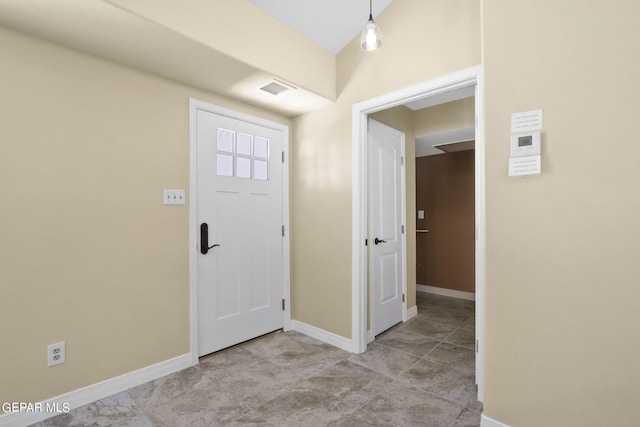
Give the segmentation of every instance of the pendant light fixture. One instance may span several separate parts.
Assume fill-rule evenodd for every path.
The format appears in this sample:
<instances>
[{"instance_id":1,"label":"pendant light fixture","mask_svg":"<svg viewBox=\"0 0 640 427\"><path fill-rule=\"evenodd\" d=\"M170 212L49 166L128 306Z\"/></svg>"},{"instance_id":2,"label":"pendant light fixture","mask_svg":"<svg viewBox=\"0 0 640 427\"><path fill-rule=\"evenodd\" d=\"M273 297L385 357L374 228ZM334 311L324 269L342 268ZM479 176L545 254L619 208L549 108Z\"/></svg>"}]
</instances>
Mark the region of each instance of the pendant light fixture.
<instances>
[{"instance_id":1,"label":"pendant light fixture","mask_svg":"<svg viewBox=\"0 0 640 427\"><path fill-rule=\"evenodd\" d=\"M369 19L362 33L361 38L361 46L363 50L368 51L372 51L378 49L382 44L382 36L379 28L373 19L372 12L372 0L370 0L370 14Z\"/></svg>"}]
</instances>

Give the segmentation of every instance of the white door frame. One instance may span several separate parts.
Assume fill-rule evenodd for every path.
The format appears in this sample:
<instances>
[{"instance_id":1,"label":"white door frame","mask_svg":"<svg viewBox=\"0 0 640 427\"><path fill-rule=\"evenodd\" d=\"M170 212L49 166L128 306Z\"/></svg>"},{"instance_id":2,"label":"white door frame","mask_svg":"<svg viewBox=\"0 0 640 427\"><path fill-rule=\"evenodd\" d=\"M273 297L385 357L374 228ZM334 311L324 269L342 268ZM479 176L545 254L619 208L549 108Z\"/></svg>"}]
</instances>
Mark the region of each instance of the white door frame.
<instances>
[{"instance_id":1,"label":"white door frame","mask_svg":"<svg viewBox=\"0 0 640 427\"><path fill-rule=\"evenodd\" d=\"M368 260L365 242L368 230L368 165L367 120L369 114L395 107L403 104L454 90L472 86L476 87L475 105L476 119L475 164L475 220L476 232L475 253L476 265L475 269L476 293L476 381L478 385L478 400L483 401L484 383L484 306L485 284L485 191L484 170L485 160L482 71L481 65L473 67L440 77L378 97L354 104L352 108L352 344L354 352L359 353L366 351L367 345L367 311L368 305L367 284Z\"/></svg>"},{"instance_id":2,"label":"white door frame","mask_svg":"<svg viewBox=\"0 0 640 427\"><path fill-rule=\"evenodd\" d=\"M406 223L406 163L405 159L406 155L406 134L398 129L392 128L402 134L401 141L401 180L400 184L401 206L401 225L404 231L401 234L401 240L402 254L401 263L403 303L402 304L402 322L407 321L407 301L406 297L407 291L407 254ZM369 294L369 306L370 314L369 318L370 324L370 329L367 333L367 343L372 342L375 338L375 313L374 294L372 290ZM369 269L368 274L372 274L372 270L373 266L371 261L373 256L373 251L369 251ZM372 238L377 237L369 234L369 245ZM380 122L384 126L391 128L392 127ZM368 127L367 129L367 139L369 138ZM369 168L367 168L367 175L369 172ZM367 147L370 145L367 142Z\"/></svg>"},{"instance_id":3,"label":"white door frame","mask_svg":"<svg viewBox=\"0 0 640 427\"><path fill-rule=\"evenodd\" d=\"M286 301L285 308L283 312L283 330L291 330L290 287L290 237L289 214L289 170L288 166L289 152L289 127L285 125L222 107L189 97L189 276L190 298L190 350L193 366L199 363L198 339L198 274L197 263L199 251L199 225L197 219L197 165L196 112L201 110L281 131L283 135L283 145L284 157L282 175L283 224L285 229L283 240L283 297Z\"/></svg>"}]
</instances>

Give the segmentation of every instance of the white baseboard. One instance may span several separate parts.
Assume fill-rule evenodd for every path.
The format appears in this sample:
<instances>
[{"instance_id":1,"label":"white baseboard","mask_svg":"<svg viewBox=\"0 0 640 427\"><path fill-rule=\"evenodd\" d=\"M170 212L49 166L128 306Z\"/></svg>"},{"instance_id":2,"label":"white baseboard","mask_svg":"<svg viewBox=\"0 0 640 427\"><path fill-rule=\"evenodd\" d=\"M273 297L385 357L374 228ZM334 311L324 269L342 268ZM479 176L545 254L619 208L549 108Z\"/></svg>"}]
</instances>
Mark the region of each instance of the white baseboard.
<instances>
[{"instance_id":1,"label":"white baseboard","mask_svg":"<svg viewBox=\"0 0 640 427\"><path fill-rule=\"evenodd\" d=\"M413 306L407 310L407 321L414 317L416 317L418 314L418 310L417 306Z\"/></svg>"},{"instance_id":2,"label":"white baseboard","mask_svg":"<svg viewBox=\"0 0 640 427\"><path fill-rule=\"evenodd\" d=\"M481 417L481 422L480 427L510 427L509 425L505 424L486 416L486 415L482 414Z\"/></svg>"},{"instance_id":3,"label":"white baseboard","mask_svg":"<svg viewBox=\"0 0 640 427\"><path fill-rule=\"evenodd\" d=\"M425 285L416 284L416 291L429 293L446 296L475 301L475 293L461 291Z\"/></svg>"},{"instance_id":4,"label":"white baseboard","mask_svg":"<svg viewBox=\"0 0 640 427\"><path fill-rule=\"evenodd\" d=\"M68 408L72 410L112 395L192 366L192 359L191 352L126 374L125 374L54 397L41 402L41 407ZM0 415L0 427L19 427L32 424L60 414L61 413L40 411L36 410L31 412L11 412Z\"/></svg>"},{"instance_id":5,"label":"white baseboard","mask_svg":"<svg viewBox=\"0 0 640 427\"><path fill-rule=\"evenodd\" d=\"M291 320L291 330L298 332L349 352L356 353L352 340L335 334L322 329L296 320Z\"/></svg>"}]
</instances>

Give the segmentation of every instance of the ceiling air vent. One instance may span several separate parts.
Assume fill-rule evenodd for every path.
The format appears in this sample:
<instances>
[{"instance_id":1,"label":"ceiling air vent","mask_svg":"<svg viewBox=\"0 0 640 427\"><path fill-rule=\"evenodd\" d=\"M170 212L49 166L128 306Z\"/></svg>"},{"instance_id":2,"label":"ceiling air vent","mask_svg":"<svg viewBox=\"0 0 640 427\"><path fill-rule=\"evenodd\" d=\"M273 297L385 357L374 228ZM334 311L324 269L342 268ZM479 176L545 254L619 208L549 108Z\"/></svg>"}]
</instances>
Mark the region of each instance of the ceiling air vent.
<instances>
[{"instance_id":1,"label":"ceiling air vent","mask_svg":"<svg viewBox=\"0 0 640 427\"><path fill-rule=\"evenodd\" d=\"M274 95L278 95L281 93L291 89L298 89L293 86L277 80L274 80L259 88L259 89Z\"/></svg>"}]
</instances>

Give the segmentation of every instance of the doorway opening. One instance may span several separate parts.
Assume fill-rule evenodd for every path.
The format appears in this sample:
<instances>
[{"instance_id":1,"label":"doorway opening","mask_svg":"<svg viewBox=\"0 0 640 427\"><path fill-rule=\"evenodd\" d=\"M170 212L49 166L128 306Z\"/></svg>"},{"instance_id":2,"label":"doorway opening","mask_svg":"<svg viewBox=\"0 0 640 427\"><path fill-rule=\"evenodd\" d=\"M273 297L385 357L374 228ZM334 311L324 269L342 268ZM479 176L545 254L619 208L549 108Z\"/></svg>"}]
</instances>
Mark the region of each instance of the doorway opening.
<instances>
[{"instance_id":1,"label":"doorway opening","mask_svg":"<svg viewBox=\"0 0 640 427\"><path fill-rule=\"evenodd\" d=\"M475 153L474 157L475 171L475 281L476 308L475 317L475 348L476 382L478 386L478 401L483 400L484 302L485 238L484 157L481 66L476 66L410 87L353 105L352 136L352 310L352 344L354 352L359 353L366 351L368 342L367 323L369 298L368 291L369 270L366 241L368 236L369 177L368 118L371 114L409 103L420 101L431 101L436 105L439 99L446 99L452 92L468 90L475 94Z\"/></svg>"}]
</instances>

